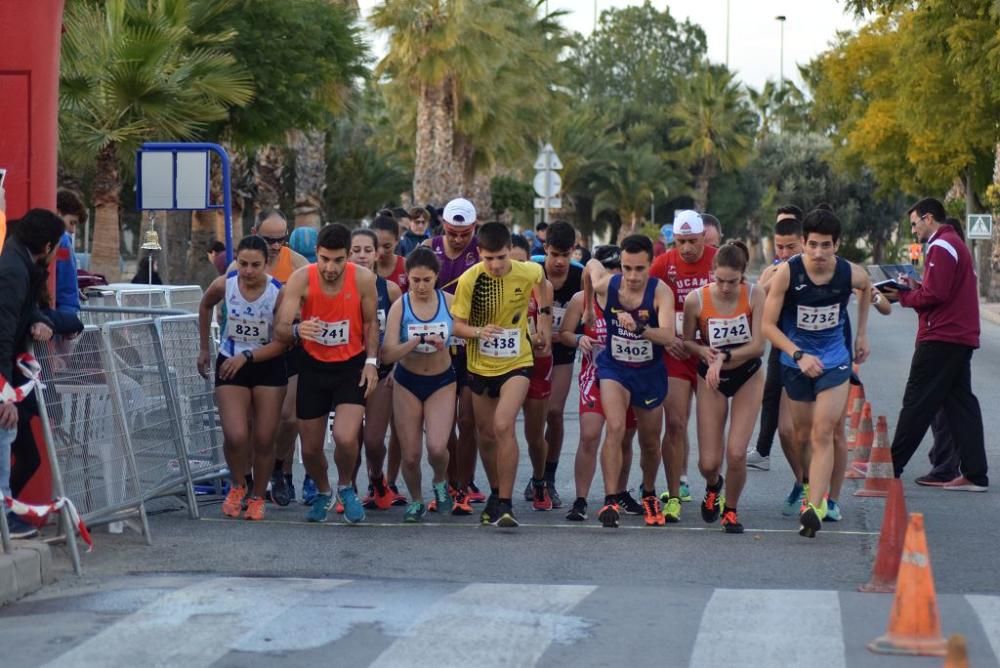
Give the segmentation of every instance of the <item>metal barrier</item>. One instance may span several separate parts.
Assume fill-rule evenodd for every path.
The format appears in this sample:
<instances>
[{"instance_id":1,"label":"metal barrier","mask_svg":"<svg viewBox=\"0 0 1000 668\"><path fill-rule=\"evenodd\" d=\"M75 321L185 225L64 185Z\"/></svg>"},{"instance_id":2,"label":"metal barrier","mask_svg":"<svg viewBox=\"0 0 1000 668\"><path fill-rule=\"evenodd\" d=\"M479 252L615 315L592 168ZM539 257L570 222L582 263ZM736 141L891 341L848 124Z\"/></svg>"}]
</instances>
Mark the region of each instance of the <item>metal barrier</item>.
<instances>
[{"instance_id":1,"label":"metal barrier","mask_svg":"<svg viewBox=\"0 0 1000 668\"><path fill-rule=\"evenodd\" d=\"M137 308L91 305L82 306L79 316L84 325L101 325L105 323L146 318L155 318L172 315L187 315L187 312L179 309L152 309L139 307Z\"/></svg>"}]
</instances>

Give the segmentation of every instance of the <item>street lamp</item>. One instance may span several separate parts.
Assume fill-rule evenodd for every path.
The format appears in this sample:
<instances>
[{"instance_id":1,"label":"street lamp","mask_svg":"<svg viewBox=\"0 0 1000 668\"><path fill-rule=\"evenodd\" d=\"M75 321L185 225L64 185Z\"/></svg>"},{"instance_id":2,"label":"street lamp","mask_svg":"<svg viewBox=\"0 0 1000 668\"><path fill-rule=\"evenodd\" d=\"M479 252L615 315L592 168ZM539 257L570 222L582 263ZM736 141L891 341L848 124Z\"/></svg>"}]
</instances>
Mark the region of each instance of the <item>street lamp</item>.
<instances>
[{"instance_id":1,"label":"street lamp","mask_svg":"<svg viewBox=\"0 0 1000 668\"><path fill-rule=\"evenodd\" d=\"M786 20L786 16L782 15L779 15L774 18L780 23L780 35L779 68L779 89L783 87L784 82L783 69L783 54L784 32L784 24Z\"/></svg>"}]
</instances>

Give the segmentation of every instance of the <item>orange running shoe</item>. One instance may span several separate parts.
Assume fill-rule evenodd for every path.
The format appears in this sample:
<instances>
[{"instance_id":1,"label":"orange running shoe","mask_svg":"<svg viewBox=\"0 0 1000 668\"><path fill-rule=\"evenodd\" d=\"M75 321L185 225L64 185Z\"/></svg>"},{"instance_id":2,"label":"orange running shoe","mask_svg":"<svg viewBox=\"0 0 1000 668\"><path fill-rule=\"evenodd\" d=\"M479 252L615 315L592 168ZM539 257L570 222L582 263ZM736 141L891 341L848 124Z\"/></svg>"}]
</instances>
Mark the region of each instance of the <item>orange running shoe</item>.
<instances>
[{"instance_id":1,"label":"orange running shoe","mask_svg":"<svg viewBox=\"0 0 1000 668\"><path fill-rule=\"evenodd\" d=\"M247 487L231 487L222 505L222 510L223 514L229 517L236 518L240 516L242 509L242 503L247 491Z\"/></svg>"},{"instance_id":2,"label":"orange running shoe","mask_svg":"<svg viewBox=\"0 0 1000 668\"><path fill-rule=\"evenodd\" d=\"M336 514L344 514L344 504L338 493L335 499L334 509Z\"/></svg>"},{"instance_id":3,"label":"orange running shoe","mask_svg":"<svg viewBox=\"0 0 1000 668\"><path fill-rule=\"evenodd\" d=\"M373 493L373 500L376 508L382 510L389 509L393 504L395 496L385 483L384 475L372 481Z\"/></svg>"},{"instance_id":4,"label":"orange running shoe","mask_svg":"<svg viewBox=\"0 0 1000 668\"><path fill-rule=\"evenodd\" d=\"M468 497L470 503L476 503L476 504L485 502L488 498L479 490L474 481L471 481L468 486Z\"/></svg>"},{"instance_id":5,"label":"orange running shoe","mask_svg":"<svg viewBox=\"0 0 1000 668\"><path fill-rule=\"evenodd\" d=\"M735 510L726 508L722 514L721 524L725 533L736 534L742 534L744 531L744 527L739 521L737 513Z\"/></svg>"},{"instance_id":6,"label":"orange running shoe","mask_svg":"<svg viewBox=\"0 0 1000 668\"><path fill-rule=\"evenodd\" d=\"M264 510L265 502L263 498L256 497L252 497L248 500L246 512L245 510L244 518L248 520L263 520L264 516Z\"/></svg>"},{"instance_id":7,"label":"orange running shoe","mask_svg":"<svg viewBox=\"0 0 1000 668\"><path fill-rule=\"evenodd\" d=\"M663 515L660 502L656 495L648 495L642 497L642 503L644 511L644 518L646 526L661 526L665 525L665 519Z\"/></svg>"},{"instance_id":8,"label":"orange running shoe","mask_svg":"<svg viewBox=\"0 0 1000 668\"><path fill-rule=\"evenodd\" d=\"M472 515L474 511L471 506L468 495L462 490L458 490L455 494L453 501L452 512L451 510L452 515Z\"/></svg>"}]
</instances>

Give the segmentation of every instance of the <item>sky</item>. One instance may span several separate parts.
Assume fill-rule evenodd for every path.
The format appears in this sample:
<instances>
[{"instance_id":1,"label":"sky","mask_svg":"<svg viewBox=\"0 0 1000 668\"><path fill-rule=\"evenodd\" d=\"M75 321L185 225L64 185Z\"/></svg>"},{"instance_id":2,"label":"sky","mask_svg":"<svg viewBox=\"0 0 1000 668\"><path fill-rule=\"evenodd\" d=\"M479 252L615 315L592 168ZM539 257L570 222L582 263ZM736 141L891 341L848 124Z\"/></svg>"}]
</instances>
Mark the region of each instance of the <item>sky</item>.
<instances>
[{"instance_id":1,"label":"sky","mask_svg":"<svg viewBox=\"0 0 1000 668\"><path fill-rule=\"evenodd\" d=\"M701 25L707 36L709 58L714 62L726 63L726 16L728 3L730 17L729 64L748 85L759 88L769 79L778 80L781 64L781 49L780 24L774 17L784 14L784 76L800 85L796 64L804 64L826 49L838 30L851 30L859 25L852 15L845 13L843 4L834 0L727 0L654 0L653 4L661 9L666 5L677 20L689 19ZM549 11L564 10L570 13L563 20L569 30L589 34L594 26L594 0L549 0ZM642 0L597 0L597 11L640 4ZM372 35L370 39L377 54L382 55L387 47L384 36ZM365 17L380 0L360 0L359 4Z\"/></svg>"}]
</instances>

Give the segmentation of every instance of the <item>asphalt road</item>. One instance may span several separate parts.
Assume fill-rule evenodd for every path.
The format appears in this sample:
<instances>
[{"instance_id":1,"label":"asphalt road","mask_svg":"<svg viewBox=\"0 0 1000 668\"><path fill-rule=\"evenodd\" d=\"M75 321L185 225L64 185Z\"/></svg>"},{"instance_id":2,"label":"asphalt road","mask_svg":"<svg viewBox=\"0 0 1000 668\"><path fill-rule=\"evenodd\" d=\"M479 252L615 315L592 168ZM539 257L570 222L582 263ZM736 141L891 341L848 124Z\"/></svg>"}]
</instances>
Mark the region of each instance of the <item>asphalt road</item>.
<instances>
[{"instance_id":1,"label":"asphalt road","mask_svg":"<svg viewBox=\"0 0 1000 668\"><path fill-rule=\"evenodd\" d=\"M631 516L620 530L603 530L594 517L600 501L597 485L590 495L592 519L584 524L566 522L563 512L533 513L522 500L514 502L523 526L515 531L479 527L475 517L434 517L422 526L401 525L402 508L370 512L364 526L306 525L303 506L270 507L264 523L222 519L218 502L202 505L202 521L191 521L171 499L151 504L152 548L130 531L117 536L98 531L96 551L84 556L85 576L73 577L64 555L57 555L60 581L40 594L0 611L0 645L17 647L15 665L85 665L105 651L108 661L170 656L165 665L306 664L330 652L351 665L504 664L609 665L638 659L664 665L707 665L727 656L743 665L792 665L813 656L812 665L940 665L929 659L888 660L869 655L863 645L885 630L891 597L853 593L869 576L885 501L852 497L856 482L845 484L843 523L828 524L814 541L799 537L796 519L781 517L780 506L791 485L791 474L775 443L769 472L751 472L739 510L748 533L734 537L702 523L696 506L702 490L692 452L690 475L695 503L685 505L681 524L650 528ZM923 512L945 634L966 633L974 665L1000 665L1000 625L1000 580L992 568L1000 543L988 520L1000 509L999 494L956 493L918 487L911 480L926 472L927 439L904 475L908 510ZM891 317L871 317L872 358L860 372L875 415L886 415L892 435L912 352L916 321L912 311L897 311ZM1000 377L1000 327L984 322L982 347L973 358L973 385L982 403L989 460L998 462L1000 412L993 410ZM122 632L131 627L182 630L198 618L214 629L211 614L240 619L242 632L207 637L197 660L173 654L176 648ZM556 481L565 503L573 499L572 464L577 436L574 393L568 403L566 446ZM260 640L275 623L284 628L290 618L302 624L297 646ZM480 641L465 647L455 633L442 635L438 624L468 630ZM230 601L219 610L198 611L206 598ZM522 490L530 471L523 447L518 489ZM259 600L266 623L245 616ZM308 592L328 590L330 594L313 599ZM631 479L638 485L638 456ZM307 637L325 627L316 640Z\"/></svg>"}]
</instances>

